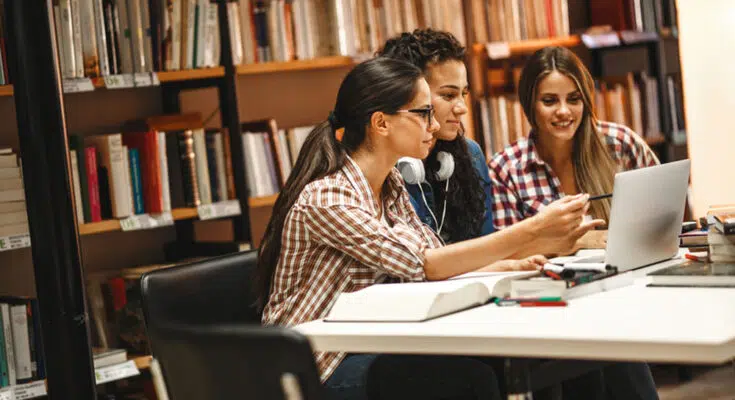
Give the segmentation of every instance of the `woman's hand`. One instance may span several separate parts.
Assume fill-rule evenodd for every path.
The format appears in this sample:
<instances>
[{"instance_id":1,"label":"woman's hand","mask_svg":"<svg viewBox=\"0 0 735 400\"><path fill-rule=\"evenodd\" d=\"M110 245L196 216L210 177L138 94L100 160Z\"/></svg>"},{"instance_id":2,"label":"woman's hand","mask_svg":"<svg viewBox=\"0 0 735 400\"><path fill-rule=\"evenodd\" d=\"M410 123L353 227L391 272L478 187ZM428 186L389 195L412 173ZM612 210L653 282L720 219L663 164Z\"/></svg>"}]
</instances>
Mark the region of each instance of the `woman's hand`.
<instances>
[{"instance_id":1,"label":"woman's hand","mask_svg":"<svg viewBox=\"0 0 735 400\"><path fill-rule=\"evenodd\" d=\"M536 255L518 260L501 260L482 268L478 269L477 272L503 272L526 271L540 270L548 260L543 255Z\"/></svg>"},{"instance_id":2,"label":"woman's hand","mask_svg":"<svg viewBox=\"0 0 735 400\"><path fill-rule=\"evenodd\" d=\"M607 230L590 230L579 239L578 239L576 247L579 249L605 249L607 242Z\"/></svg>"},{"instance_id":3,"label":"woman's hand","mask_svg":"<svg viewBox=\"0 0 735 400\"><path fill-rule=\"evenodd\" d=\"M579 239L594 228L605 224L604 220L598 219L585 222L584 217L589 207L589 195L585 194L567 196L553 202L541 209L539 213L533 217L537 236L535 251L544 254L562 254L571 252L576 246Z\"/></svg>"}]
</instances>

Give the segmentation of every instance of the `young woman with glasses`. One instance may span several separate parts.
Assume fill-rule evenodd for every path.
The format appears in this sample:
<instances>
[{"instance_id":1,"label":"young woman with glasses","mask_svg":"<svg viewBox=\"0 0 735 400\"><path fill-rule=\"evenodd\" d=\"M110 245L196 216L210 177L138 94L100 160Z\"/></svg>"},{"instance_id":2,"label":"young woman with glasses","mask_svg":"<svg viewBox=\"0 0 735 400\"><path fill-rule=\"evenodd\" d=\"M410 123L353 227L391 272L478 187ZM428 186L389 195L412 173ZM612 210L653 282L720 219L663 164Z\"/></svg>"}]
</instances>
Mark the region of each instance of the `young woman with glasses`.
<instances>
[{"instance_id":1,"label":"young woman with glasses","mask_svg":"<svg viewBox=\"0 0 735 400\"><path fill-rule=\"evenodd\" d=\"M401 157L427 158L434 141L434 133L440 126L432 115L430 90L421 70L403 61L379 57L357 65L344 79L339 89L335 106L328 119L316 127L306 139L293 170L278 198L260 248L255 284L264 323L290 326L325 317L339 294L358 290L377 283L440 280L471 271L483 271L488 266L511 255L513 249L523 242L535 242L541 251L558 245L560 239L570 244L595 225L581 222L588 205L586 197L580 196L546 212L532 223L518 225L496 234L444 246L434 232L418 219L395 165ZM371 398L473 398L499 399L494 372L487 364L472 358L441 356L397 356L316 352L316 362L322 379L332 398L365 399L370 394ZM345 129L341 141L336 140L337 129Z\"/></svg>"}]
</instances>

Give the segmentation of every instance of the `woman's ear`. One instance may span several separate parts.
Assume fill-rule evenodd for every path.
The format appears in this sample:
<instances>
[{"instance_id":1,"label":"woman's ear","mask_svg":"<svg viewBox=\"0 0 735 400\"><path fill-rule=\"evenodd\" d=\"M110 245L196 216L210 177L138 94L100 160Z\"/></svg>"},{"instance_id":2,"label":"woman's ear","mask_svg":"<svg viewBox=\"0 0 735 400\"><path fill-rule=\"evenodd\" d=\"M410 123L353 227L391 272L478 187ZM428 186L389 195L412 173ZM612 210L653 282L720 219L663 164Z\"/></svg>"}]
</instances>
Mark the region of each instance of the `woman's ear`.
<instances>
[{"instance_id":1,"label":"woman's ear","mask_svg":"<svg viewBox=\"0 0 735 400\"><path fill-rule=\"evenodd\" d=\"M380 111L372 113L370 120L370 125L371 131L381 136L388 136L390 129L390 124L389 115L386 114Z\"/></svg>"}]
</instances>

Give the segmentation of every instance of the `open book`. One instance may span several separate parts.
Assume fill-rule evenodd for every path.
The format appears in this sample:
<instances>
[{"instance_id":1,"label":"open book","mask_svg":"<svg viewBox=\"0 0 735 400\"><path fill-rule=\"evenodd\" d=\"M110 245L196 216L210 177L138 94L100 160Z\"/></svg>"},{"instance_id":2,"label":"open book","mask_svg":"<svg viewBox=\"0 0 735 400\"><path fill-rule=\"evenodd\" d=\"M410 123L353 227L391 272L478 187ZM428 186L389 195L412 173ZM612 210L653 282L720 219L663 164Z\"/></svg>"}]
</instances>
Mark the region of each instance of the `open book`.
<instances>
[{"instance_id":1,"label":"open book","mask_svg":"<svg viewBox=\"0 0 735 400\"><path fill-rule=\"evenodd\" d=\"M494 297L505 297L509 293L511 280L537 275L536 271L524 272L478 273L464 274L445 281L410 283L377 284L355 292L340 294L325 321L376 322L410 322L423 321L487 303Z\"/></svg>"}]
</instances>

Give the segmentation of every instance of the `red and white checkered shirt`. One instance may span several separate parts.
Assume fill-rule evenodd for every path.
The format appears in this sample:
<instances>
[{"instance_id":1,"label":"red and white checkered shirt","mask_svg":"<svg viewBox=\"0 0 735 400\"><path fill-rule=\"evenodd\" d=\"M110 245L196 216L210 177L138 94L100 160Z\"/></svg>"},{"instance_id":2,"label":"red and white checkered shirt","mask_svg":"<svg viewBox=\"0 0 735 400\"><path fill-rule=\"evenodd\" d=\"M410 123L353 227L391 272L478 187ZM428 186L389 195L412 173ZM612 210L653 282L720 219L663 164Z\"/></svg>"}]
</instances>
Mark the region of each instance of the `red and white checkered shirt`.
<instances>
[{"instance_id":1,"label":"red and white checkered shirt","mask_svg":"<svg viewBox=\"0 0 735 400\"><path fill-rule=\"evenodd\" d=\"M527 139L520 139L493 157L489 163L493 194L493 210L495 229L501 229L534 215L545 205L564 196L559 179L548 164L541 159L536 149L534 141L535 134L532 132ZM628 170L659 164L659 160L644 140L628 127L610 122L598 121L597 126L598 133L603 136L613 158L617 162L619 171Z\"/></svg>"},{"instance_id":2,"label":"red and white checkered shirt","mask_svg":"<svg viewBox=\"0 0 735 400\"><path fill-rule=\"evenodd\" d=\"M369 183L356 163L348 157L342 169L333 174L308 184L299 196L286 218L282 239L282 249L274 274L269 300L264 310L263 323L291 326L322 318L327 315L340 293L355 291L374 284L379 276L388 275L394 281L425 281L423 266L425 261L424 254L425 249L440 247L441 243L433 231L422 223L413 209L399 172L394 169L384 184L384 211L388 224L378 217L378 204L373 198ZM326 381L343 359L346 353L314 352L322 381Z\"/></svg>"}]
</instances>

